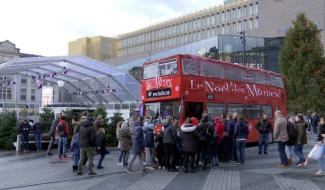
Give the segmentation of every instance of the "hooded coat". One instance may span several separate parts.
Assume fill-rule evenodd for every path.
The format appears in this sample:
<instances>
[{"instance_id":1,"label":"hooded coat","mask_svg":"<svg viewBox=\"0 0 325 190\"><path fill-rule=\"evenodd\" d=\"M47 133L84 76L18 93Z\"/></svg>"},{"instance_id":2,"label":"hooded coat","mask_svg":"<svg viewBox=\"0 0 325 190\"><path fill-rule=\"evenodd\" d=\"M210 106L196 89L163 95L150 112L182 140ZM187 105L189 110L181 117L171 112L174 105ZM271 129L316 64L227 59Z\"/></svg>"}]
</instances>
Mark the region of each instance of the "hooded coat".
<instances>
[{"instance_id":1,"label":"hooded coat","mask_svg":"<svg viewBox=\"0 0 325 190\"><path fill-rule=\"evenodd\" d=\"M143 152L144 150L144 136L142 126L140 121L136 121L135 124L135 126L133 130L133 142L132 153L135 154L139 154Z\"/></svg>"},{"instance_id":2,"label":"hooded coat","mask_svg":"<svg viewBox=\"0 0 325 190\"><path fill-rule=\"evenodd\" d=\"M198 132L197 127L193 125L188 123L189 124L183 124L181 127L181 132L183 151L185 152L189 152L193 153L197 152L198 148L198 143L200 136Z\"/></svg>"},{"instance_id":3,"label":"hooded coat","mask_svg":"<svg viewBox=\"0 0 325 190\"><path fill-rule=\"evenodd\" d=\"M96 131L91 120L89 118L85 117L83 118L82 118L80 122L79 137L79 144L80 148L93 147L97 146L96 145Z\"/></svg>"},{"instance_id":4,"label":"hooded coat","mask_svg":"<svg viewBox=\"0 0 325 190\"><path fill-rule=\"evenodd\" d=\"M145 147L152 148L154 147L154 131L153 133L154 124L150 123L147 125L146 126L144 130L144 137Z\"/></svg>"},{"instance_id":5,"label":"hooded coat","mask_svg":"<svg viewBox=\"0 0 325 190\"><path fill-rule=\"evenodd\" d=\"M122 127L119 133L119 140L121 151L129 151L131 148L131 142L132 138L129 128L127 126L123 126L125 127Z\"/></svg>"}]
</instances>

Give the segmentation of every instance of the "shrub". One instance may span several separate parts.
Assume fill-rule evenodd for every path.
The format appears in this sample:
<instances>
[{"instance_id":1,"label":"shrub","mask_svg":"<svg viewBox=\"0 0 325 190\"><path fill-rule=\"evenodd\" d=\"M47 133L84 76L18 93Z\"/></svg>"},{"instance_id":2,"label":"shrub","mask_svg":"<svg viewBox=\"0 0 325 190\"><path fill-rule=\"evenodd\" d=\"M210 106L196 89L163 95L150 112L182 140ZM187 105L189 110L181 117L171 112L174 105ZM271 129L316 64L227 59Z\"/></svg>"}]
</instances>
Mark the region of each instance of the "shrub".
<instances>
[{"instance_id":1,"label":"shrub","mask_svg":"<svg viewBox=\"0 0 325 190\"><path fill-rule=\"evenodd\" d=\"M3 149L8 150L13 148L13 142L17 141L16 140L17 132L17 121L16 112L12 112L6 111L1 113L0 114L0 149Z\"/></svg>"}]
</instances>

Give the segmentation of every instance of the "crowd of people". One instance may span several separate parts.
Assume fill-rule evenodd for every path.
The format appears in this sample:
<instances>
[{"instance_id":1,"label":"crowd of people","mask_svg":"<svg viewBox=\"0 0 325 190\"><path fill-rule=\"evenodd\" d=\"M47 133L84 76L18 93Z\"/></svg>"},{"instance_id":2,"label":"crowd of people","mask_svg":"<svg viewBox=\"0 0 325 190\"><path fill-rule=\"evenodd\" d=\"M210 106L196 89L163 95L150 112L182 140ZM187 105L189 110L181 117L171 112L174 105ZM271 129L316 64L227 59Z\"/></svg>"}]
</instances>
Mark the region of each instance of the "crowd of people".
<instances>
[{"instance_id":1,"label":"crowd of people","mask_svg":"<svg viewBox=\"0 0 325 190\"><path fill-rule=\"evenodd\" d=\"M220 162L228 162L233 161L239 165L245 164L245 149L249 134L253 127L238 113L229 114L225 117L210 118L204 111L200 120L194 117L189 117L181 124L177 117L167 116L161 128L157 127L155 121L151 116L139 117L132 115L128 121L122 120L117 123L116 130L116 135L120 152L118 159L118 166L124 166L127 173L131 174L134 162L137 158L143 172L147 172L154 169L159 169L174 173L182 169L185 173L194 172L200 169L205 170L209 167L219 166ZM319 169L315 175L322 175L324 171L325 140L325 120L314 113L306 119L300 114L285 118L280 111L276 111L274 123L271 123L271 118L264 114L255 126L259 134L258 153L267 155L270 136L277 145L281 162L277 167L284 168L291 166L294 152L297 157L296 167L306 167L310 159L304 155L303 149L307 141L307 131L317 134L317 145L322 147L319 160ZM67 139L71 136L71 148L73 164L72 168L78 175L82 175L82 170L88 162L88 175L95 175L93 168L93 159L96 152L101 156L97 164L97 169L103 169L102 161L109 152L106 147L104 121L101 115L94 120L88 112L84 112L79 120L76 116L72 120L70 128L64 115L57 115L53 121L49 133L51 137L47 151L47 155L52 155L53 143L58 142L58 159L67 160ZM22 149L25 154L28 150L28 134L33 130L37 152L42 148L41 140L42 124L38 121L32 125L25 119L21 124L19 129L21 135ZM129 153L132 154L129 160Z\"/></svg>"}]
</instances>

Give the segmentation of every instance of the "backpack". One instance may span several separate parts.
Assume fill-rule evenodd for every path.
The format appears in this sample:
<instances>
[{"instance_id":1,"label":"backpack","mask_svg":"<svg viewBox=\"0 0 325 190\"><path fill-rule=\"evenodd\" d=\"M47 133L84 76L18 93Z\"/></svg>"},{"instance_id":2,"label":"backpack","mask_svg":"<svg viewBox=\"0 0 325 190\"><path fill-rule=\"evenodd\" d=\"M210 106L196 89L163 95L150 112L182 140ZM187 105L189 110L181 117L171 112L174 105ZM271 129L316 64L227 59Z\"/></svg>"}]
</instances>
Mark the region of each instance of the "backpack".
<instances>
[{"instance_id":1,"label":"backpack","mask_svg":"<svg viewBox=\"0 0 325 190\"><path fill-rule=\"evenodd\" d=\"M287 127L287 131L289 139L289 145L293 145L296 141L298 136L298 130L296 129L295 128L293 124L289 123L288 123Z\"/></svg>"},{"instance_id":2,"label":"backpack","mask_svg":"<svg viewBox=\"0 0 325 190\"><path fill-rule=\"evenodd\" d=\"M268 121L265 122L261 120L258 127L258 131L263 134L268 133L269 132L268 125Z\"/></svg>"},{"instance_id":3,"label":"backpack","mask_svg":"<svg viewBox=\"0 0 325 190\"><path fill-rule=\"evenodd\" d=\"M58 136L61 137L66 137L67 133L66 135L66 132L64 124L60 123L57 125Z\"/></svg>"}]
</instances>

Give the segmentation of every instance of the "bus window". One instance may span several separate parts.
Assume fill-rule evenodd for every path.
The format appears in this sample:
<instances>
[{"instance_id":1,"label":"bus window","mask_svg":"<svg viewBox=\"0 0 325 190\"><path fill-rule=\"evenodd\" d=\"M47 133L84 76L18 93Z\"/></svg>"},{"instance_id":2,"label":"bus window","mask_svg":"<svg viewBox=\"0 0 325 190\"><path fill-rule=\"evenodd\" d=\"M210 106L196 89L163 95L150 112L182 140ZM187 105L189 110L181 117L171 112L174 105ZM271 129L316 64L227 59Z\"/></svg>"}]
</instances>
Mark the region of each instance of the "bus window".
<instances>
[{"instance_id":1,"label":"bus window","mask_svg":"<svg viewBox=\"0 0 325 190\"><path fill-rule=\"evenodd\" d=\"M246 105L246 119L259 119L261 118L260 111L260 106L258 105Z\"/></svg>"},{"instance_id":2,"label":"bus window","mask_svg":"<svg viewBox=\"0 0 325 190\"><path fill-rule=\"evenodd\" d=\"M157 118L159 116L160 104L158 103L149 103L145 104L145 115L149 115L155 117L153 118Z\"/></svg>"},{"instance_id":3,"label":"bus window","mask_svg":"<svg viewBox=\"0 0 325 190\"><path fill-rule=\"evenodd\" d=\"M201 72L201 76L214 77L221 78L225 78L225 74L223 65L219 64L212 63L204 61L202 61L200 62Z\"/></svg>"},{"instance_id":4,"label":"bus window","mask_svg":"<svg viewBox=\"0 0 325 190\"><path fill-rule=\"evenodd\" d=\"M151 64L153 65L148 65L144 66L144 70L143 77L144 79L148 79L153 78L158 76L158 65L156 64Z\"/></svg>"},{"instance_id":5,"label":"bus window","mask_svg":"<svg viewBox=\"0 0 325 190\"><path fill-rule=\"evenodd\" d=\"M160 63L159 64L159 72L160 76L174 75L177 74L177 66L176 59L172 59L174 60L170 60L166 62Z\"/></svg>"},{"instance_id":6,"label":"bus window","mask_svg":"<svg viewBox=\"0 0 325 190\"><path fill-rule=\"evenodd\" d=\"M209 116L213 119L217 116L219 117L223 117L224 116L226 112L226 108L224 104L210 103L206 103L206 108Z\"/></svg>"},{"instance_id":7,"label":"bus window","mask_svg":"<svg viewBox=\"0 0 325 190\"><path fill-rule=\"evenodd\" d=\"M164 119L166 119L167 116L174 116L178 117L179 115L178 108L179 110L179 102L173 101L170 101L166 102L161 102L160 105L160 116Z\"/></svg>"},{"instance_id":8,"label":"bus window","mask_svg":"<svg viewBox=\"0 0 325 190\"><path fill-rule=\"evenodd\" d=\"M244 113L244 105L240 104L229 104L228 107L228 114L230 113L232 114L236 112L237 113L241 115L245 114Z\"/></svg>"},{"instance_id":9,"label":"bus window","mask_svg":"<svg viewBox=\"0 0 325 190\"><path fill-rule=\"evenodd\" d=\"M273 118L273 114L272 107L271 105L263 105L261 106L262 114L262 115L266 114L270 120L271 117L272 118Z\"/></svg>"},{"instance_id":10,"label":"bus window","mask_svg":"<svg viewBox=\"0 0 325 190\"><path fill-rule=\"evenodd\" d=\"M184 58L182 61L183 74L188 75L199 75L199 69L197 60L190 59Z\"/></svg>"},{"instance_id":11,"label":"bus window","mask_svg":"<svg viewBox=\"0 0 325 190\"><path fill-rule=\"evenodd\" d=\"M242 81L245 77L245 72L238 68L234 67L227 67L229 68L225 68L225 75L226 75L225 77L229 80L233 80Z\"/></svg>"}]
</instances>

